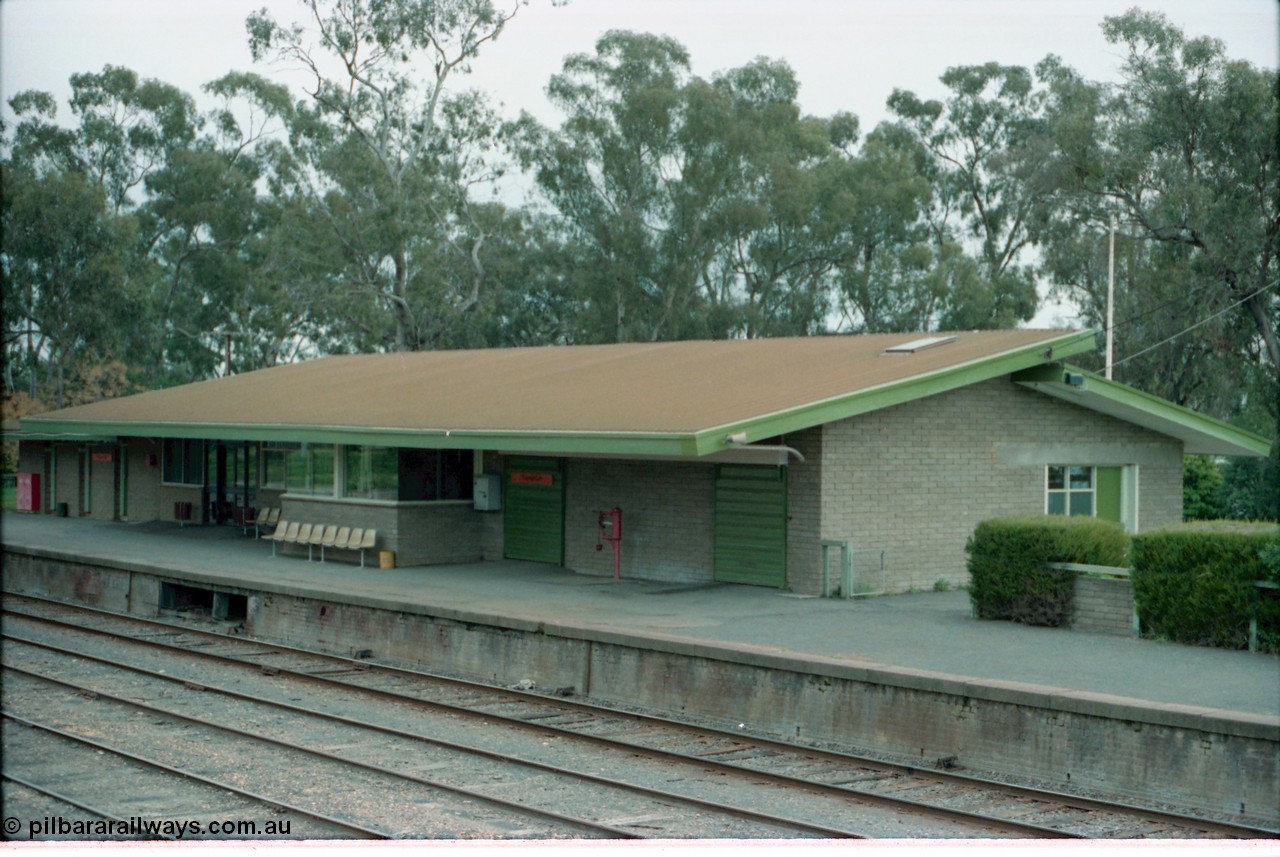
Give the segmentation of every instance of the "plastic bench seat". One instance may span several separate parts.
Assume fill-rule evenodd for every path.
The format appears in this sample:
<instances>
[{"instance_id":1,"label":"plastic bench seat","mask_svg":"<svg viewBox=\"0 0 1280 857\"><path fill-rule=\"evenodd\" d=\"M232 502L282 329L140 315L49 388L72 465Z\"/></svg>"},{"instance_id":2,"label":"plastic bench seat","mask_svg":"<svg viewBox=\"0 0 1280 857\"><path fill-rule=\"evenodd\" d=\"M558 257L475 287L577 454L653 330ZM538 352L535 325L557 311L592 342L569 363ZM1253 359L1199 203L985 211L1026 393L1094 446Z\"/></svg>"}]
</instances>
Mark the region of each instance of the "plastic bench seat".
<instances>
[{"instance_id":1,"label":"plastic bench seat","mask_svg":"<svg viewBox=\"0 0 1280 857\"><path fill-rule=\"evenodd\" d=\"M300 527L299 521L290 522L285 520L281 520L273 533L267 537L272 543L272 555L276 556L276 545L295 541Z\"/></svg>"}]
</instances>

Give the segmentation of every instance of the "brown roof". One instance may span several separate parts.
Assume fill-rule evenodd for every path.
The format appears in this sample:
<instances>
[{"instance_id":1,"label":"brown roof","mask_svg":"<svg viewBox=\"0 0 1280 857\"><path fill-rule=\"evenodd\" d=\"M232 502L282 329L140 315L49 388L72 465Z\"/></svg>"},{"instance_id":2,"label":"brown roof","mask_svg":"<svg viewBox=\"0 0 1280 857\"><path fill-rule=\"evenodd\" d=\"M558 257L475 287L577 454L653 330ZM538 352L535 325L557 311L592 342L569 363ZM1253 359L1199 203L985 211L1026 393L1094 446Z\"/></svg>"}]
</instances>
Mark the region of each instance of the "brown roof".
<instances>
[{"instance_id":1,"label":"brown roof","mask_svg":"<svg viewBox=\"0 0 1280 857\"><path fill-rule=\"evenodd\" d=\"M1015 330L945 334L955 340L912 353L886 353L886 348L920 339L927 334L905 334L547 347L334 356L62 410L40 418L53 422L296 426L459 431L690 433L737 423L908 380L1072 336L1071 331Z\"/></svg>"}]
</instances>

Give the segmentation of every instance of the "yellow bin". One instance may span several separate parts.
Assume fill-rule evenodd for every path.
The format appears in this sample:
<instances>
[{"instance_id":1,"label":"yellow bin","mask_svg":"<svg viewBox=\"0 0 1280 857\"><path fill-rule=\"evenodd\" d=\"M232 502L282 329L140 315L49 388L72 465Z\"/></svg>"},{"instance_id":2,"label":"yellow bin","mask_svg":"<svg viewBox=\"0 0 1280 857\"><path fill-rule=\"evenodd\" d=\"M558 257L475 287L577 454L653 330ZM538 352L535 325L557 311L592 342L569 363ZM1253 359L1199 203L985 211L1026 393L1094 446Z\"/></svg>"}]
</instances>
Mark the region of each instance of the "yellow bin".
<instances>
[{"instance_id":1,"label":"yellow bin","mask_svg":"<svg viewBox=\"0 0 1280 857\"><path fill-rule=\"evenodd\" d=\"M390 551L380 551L379 556L379 567L382 569L391 569L395 568L395 553Z\"/></svg>"}]
</instances>

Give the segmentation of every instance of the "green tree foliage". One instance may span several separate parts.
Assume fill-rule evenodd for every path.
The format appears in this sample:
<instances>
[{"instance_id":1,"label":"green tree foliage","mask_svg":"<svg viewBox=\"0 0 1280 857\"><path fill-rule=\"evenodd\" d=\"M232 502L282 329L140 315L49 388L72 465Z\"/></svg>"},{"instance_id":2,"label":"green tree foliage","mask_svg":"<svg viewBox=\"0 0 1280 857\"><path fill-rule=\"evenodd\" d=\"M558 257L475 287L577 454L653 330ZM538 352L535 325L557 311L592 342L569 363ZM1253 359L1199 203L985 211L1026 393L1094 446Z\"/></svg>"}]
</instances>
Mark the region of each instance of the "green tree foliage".
<instances>
[{"instance_id":1,"label":"green tree foliage","mask_svg":"<svg viewBox=\"0 0 1280 857\"><path fill-rule=\"evenodd\" d=\"M129 278L130 257L126 250L133 241L133 221L112 213L101 186L82 173L71 170L51 170L42 174L28 168L10 168L3 171L3 197L0 221L4 234L3 272L6 343L6 389L17 389L16 381L22 381L28 395L62 406L68 402L68 381L78 361L105 362L128 348L127 337L142 303Z\"/></svg>"},{"instance_id":2,"label":"green tree foliage","mask_svg":"<svg viewBox=\"0 0 1280 857\"><path fill-rule=\"evenodd\" d=\"M667 37L616 31L599 39L595 54L570 56L547 88L551 99L567 116L559 129L544 128L526 115L519 127L520 155L565 228L565 240L579 260L576 288L583 313L580 337L587 341L653 340L674 338L806 334L822 330L829 303L829 277L843 251L837 224L848 200L827 190L834 140L848 119L827 121L802 116L797 103L798 83L787 64L761 59L706 80L691 76L685 47Z\"/></svg>"},{"instance_id":3,"label":"green tree foliage","mask_svg":"<svg viewBox=\"0 0 1280 857\"><path fill-rule=\"evenodd\" d=\"M1161 15L1134 10L1103 22L1104 37L1125 51L1122 81L1113 87L1084 81L1053 57L1040 65L1051 91L1049 111L1055 179L1065 191L1047 265L1054 277L1098 321L1105 291L1105 243L1100 240L1110 216L1118 216L1122 238L1117 263L1119 290L1116 337L1125 366L1120 377L1176 401L1228 417L1240 408L1252 368L1265 363L1269 377L1258 394L1266 396L1280 366L1276 329L1280 314L1276 275L1280 209L1276 180L1277 122L1277 74L1227 58L1222 42L1208 38L1188 38ZM1242 378L1240 386L1222 384L1224 376ZM1160 346L1175 335L1176 345Z\"/></svg>"},{"instance_id":4,"label":"green tree foliage","mask_svg":"<svg viewBox=\"0 0 1280 857\"><path fill-rule=\"evenodd\" d=\"M824 165L820 185L830 198L824 205L836 227L840 250L835 267L836 302L848 331L872 333L932 329L942 316L950 296L960 290L954 287L977 277L977 267L954 242L935 243L926 215L933 196L927 173L930 155L908 130L896 125L881 125L868 136L859 154L843 151Z\"/></svg>"},{"instance_id":5,"label":"green tree foliage","mask_svg":"<svg viewBox=\"0 0 1280 857\"><path fill-rule=\"evenodd\" d=\"M310 77L310 103L296 105L288 116L290 137L299 166L288 175L292 228L303 230L304 254L284 251L302 265L314 288L305 301L324 323L354 322L345 343L350 347L413 350L432 345L433 332L475 307L484 279L485 213L477 211L472 189L498 174L486 155L494 140L495 124L482 98L472 92L454 96L446 87L452 77L466 73L483 46L496 39L517 9L500 10L489 0L304 0L310 27L281 25L263 9L246 21L254 60L271 59L300 66ZM441 269L431 251L446 246L467 264Z\"/></svg>"},{"instance_id":6,"label":"green tree foliage","mask_svg":"<svg viewBox=\"0 0 1280 857\"><path fill-rule=\"evenodd\" d=\"M1001 328L1031 319L1039 305L1033 266L1024 260L1026 248L1038 243L1053 199L1053 187L1043 180L1044 119L1041 112L1042 93L1035 88L1033 76L1026 68L991 64L950 68L940 79L951 93L945 102L921 100L913 93L896 89L887 102L899 120L931 157L923 168L934 192L927 214L940 269L959 255L953 246L976 241L975 270L961 271L948 284L938 324L945 329Z\"/></svg>"},{"instance_id":7,"label":"green tree foliage","mask_svg":"<svg viewBox=\"0 0 1280 857\"><path fill-rule=\"evenodd\" d=\"M526 115L519 128L520 156L557 212L581 266L574 280L586 315L580 337L586 341L622 341L670 338L679 334L681 318L674 311L687 305L696 293L699 259L706 256L711 239L708 216L684 209L688 201L702 195L685 189L687 162L682 147L689 81L688 56L684 48L671 38L612 31L598 41L595 55L571 55L548 86L548 96L568 117L558 131L542 127Z\"/></svg>"},{"instance_id":8,"label":"green tree foliage","mask_svg":"<svg viewBox=\"0 0 1280 857\"><path fill-rule=\"evenodd\" d=\"M1224 480L1220 467L1212 456L1190 455L1184 458L1183 483L1183 520L1215 520L1223 517L1221 495Z\"/></svg>"}]
</instances>

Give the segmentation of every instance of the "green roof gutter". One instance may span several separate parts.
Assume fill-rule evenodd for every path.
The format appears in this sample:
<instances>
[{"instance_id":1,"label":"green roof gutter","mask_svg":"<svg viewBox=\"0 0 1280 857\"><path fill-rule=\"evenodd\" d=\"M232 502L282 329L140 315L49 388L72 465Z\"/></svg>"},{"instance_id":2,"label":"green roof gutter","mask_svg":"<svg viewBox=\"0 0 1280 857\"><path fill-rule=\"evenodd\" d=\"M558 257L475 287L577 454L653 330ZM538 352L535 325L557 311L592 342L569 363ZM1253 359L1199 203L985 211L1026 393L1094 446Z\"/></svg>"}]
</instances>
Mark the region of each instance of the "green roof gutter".
<instances>
[{"instance_id":1,"label":"green roof gutter","mask_svg":"<svg viewBox=\"0 0 1280 857\"><path fill-rule=\"evenodd\" d=\"M261 442L312 443L442 449L496 449L553 454L560 453L617 454L643 456L692 456L697 454L692 435L673 433L562 432L421 429L217 423L104 422L80 423L58 420L41 421L34 417L23 420L22 438L73 442L90 440L111 441L124 437L152 437ZM91 428L94 433L91 437L83 432Z\"/></svg>"},{"instance_id":2,"label":"green roof gutter","mask_svg":"<svg viewBox=\"0 0 1280 857\"><path fill-rule=\"evenodd\" d=\"M1268 457L1273 442L1266 438L1193 411L1152 395L1072 366L1041 366L1014 375L1015 382L1036 391L1182 440L1186 453L1231 456Z\"/></svg>"},{"instance_id":3,"label":"green roof gutter","mask_svg":"<svg viewBox=\"0 0 1280 857\"><path fill-rule=\"evenodd\" d=\"M1094 350L1096 346L1096 331L1090 330L1065 335L1059 338L849 394L735 423L719 426L698 432L696 436L698 455L703 455L740 445L754 442L920 399ZM910 359L910 355L898 355L892 359ZM738 436L732 443L728 439L730 435Z\"/></svg>"}]
</instances>

